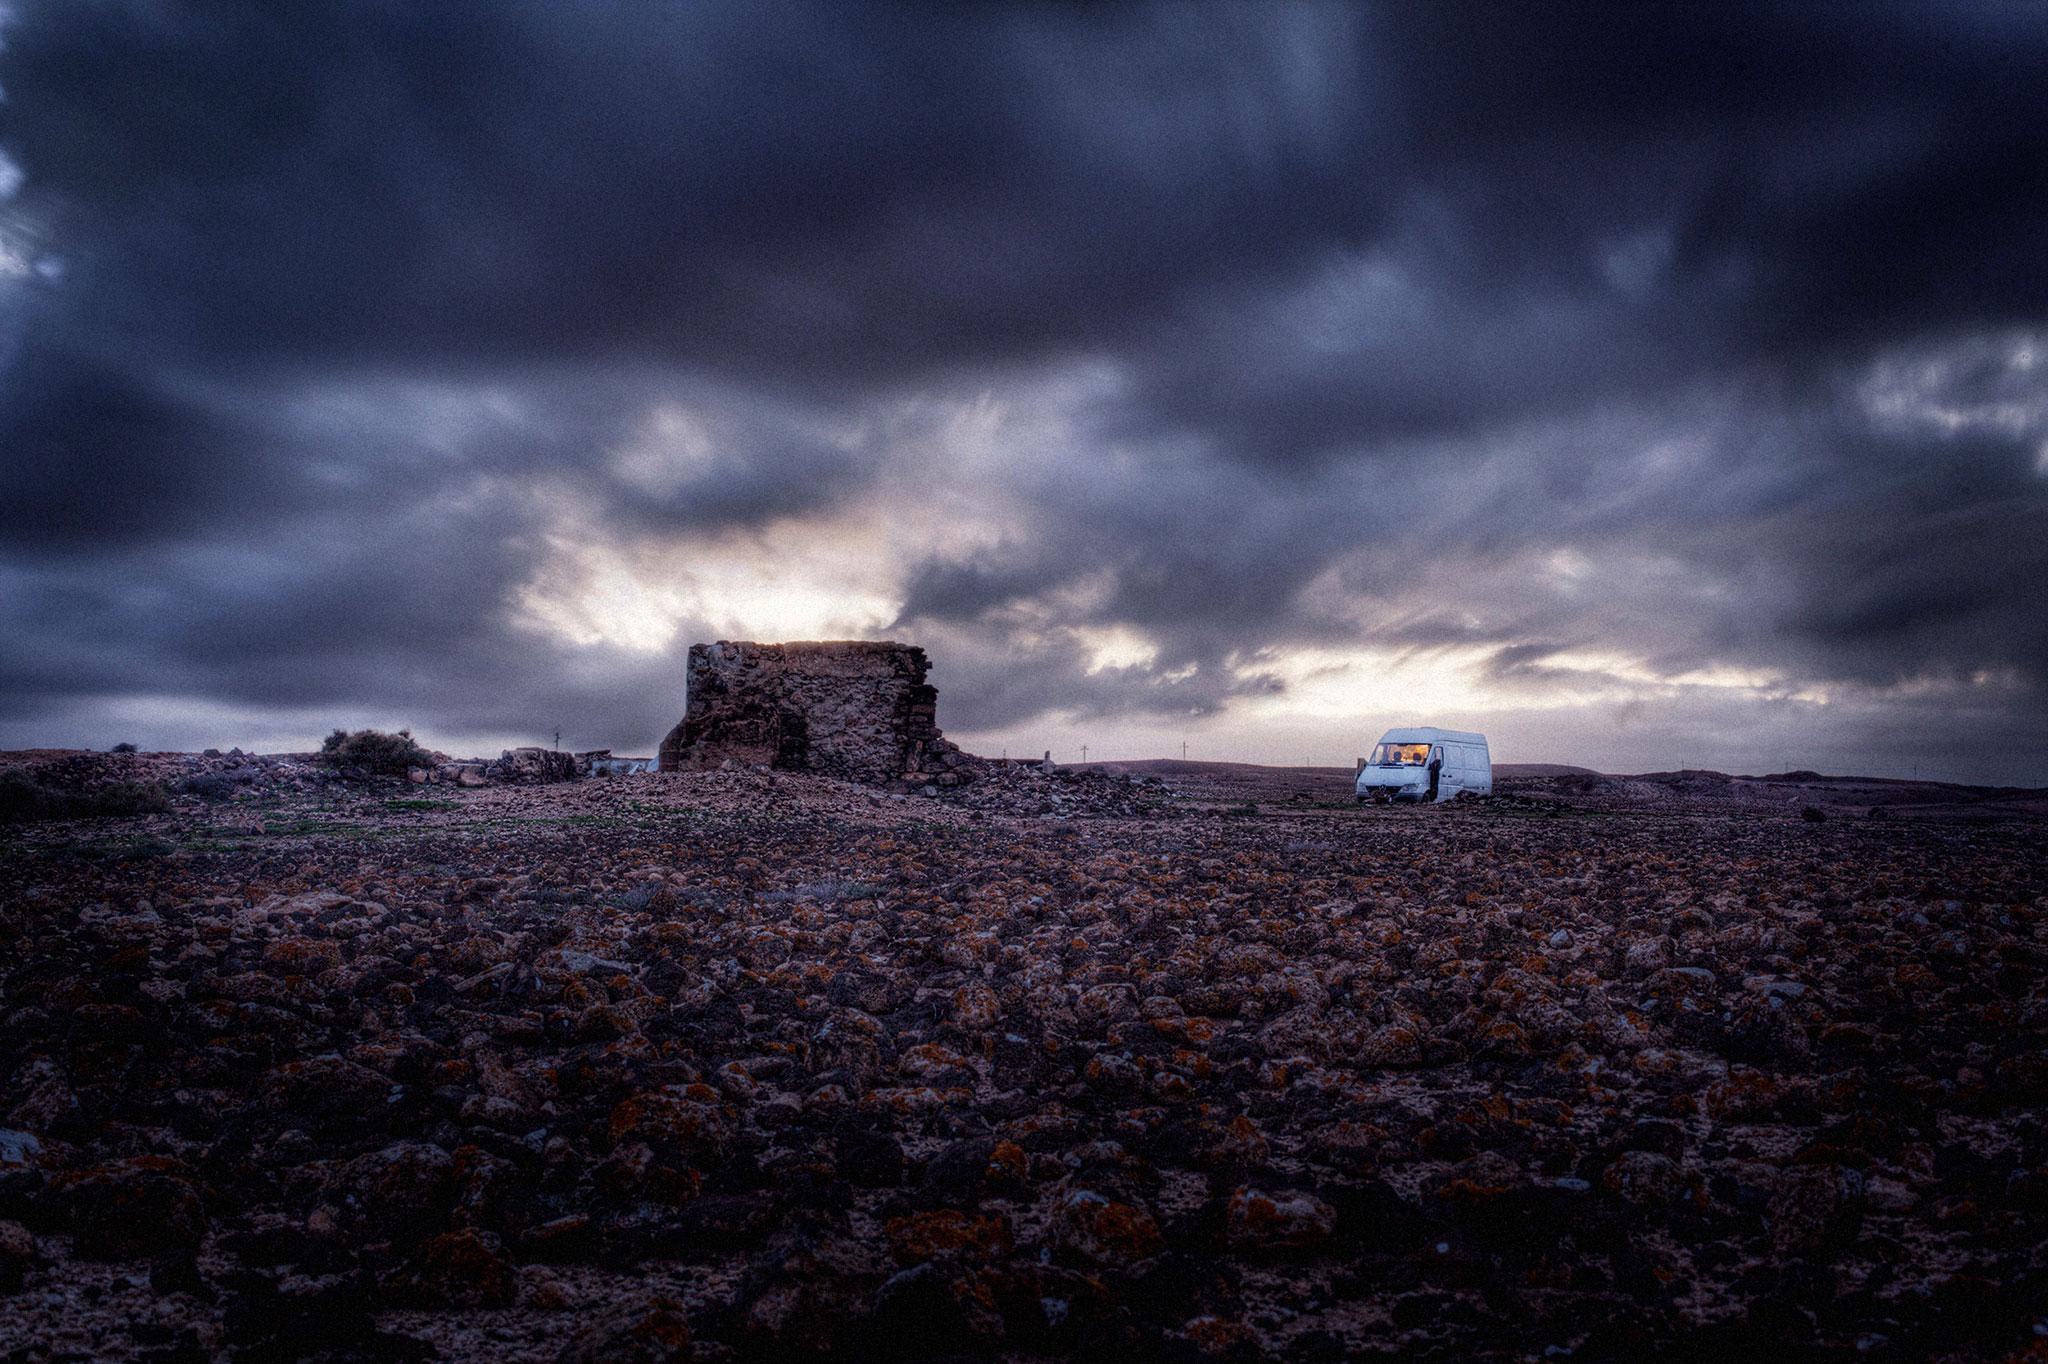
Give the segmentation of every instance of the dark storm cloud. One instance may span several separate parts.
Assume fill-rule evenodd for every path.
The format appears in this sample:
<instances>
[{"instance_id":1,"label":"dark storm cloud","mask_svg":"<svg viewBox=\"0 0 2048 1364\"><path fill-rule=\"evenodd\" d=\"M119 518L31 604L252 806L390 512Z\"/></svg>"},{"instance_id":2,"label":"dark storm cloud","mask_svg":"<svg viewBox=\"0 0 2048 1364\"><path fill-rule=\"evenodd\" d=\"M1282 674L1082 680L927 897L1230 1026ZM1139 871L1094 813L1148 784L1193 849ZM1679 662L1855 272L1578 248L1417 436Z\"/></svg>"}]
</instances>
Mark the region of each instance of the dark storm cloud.
<instances>
[{"instance_id":1,"label":"dark storm cloud","mask_svg":"<svg viewBox=\"0 0 2048 1364\"><path fill-rule=\"evenodd\" d=\"M259 435L161 387L146 375L31 347L18 357L0 385L0 448L8 452L0 471L0 497L8 509L0 537L10 548L47 551L78 547L90 551L138 539L179 535L196 529L206 509L232 496L250 498L260 505L290 473L267 464L251 446Z\"/></svg>"},{"instance_id":2,"label":"dark storm cloud","mask_svg":"<svg viewBox=\"0 0 2048 1364\"><path fill-rule=\"evenodd\" d=\"M1356 94L1318 33L1352 27L1333 11L1265 25L1231 17L1190 27L1187 16L812 5L769 11L681 4L275 7L220 3L166 9L141 3L31 7L11 37L7 142L30 175L30 197L68 234L73 308L98 304L93 324L272 363L563 355L631 349L815 385L1083 343L1200 278L1229 278L1280 244L1368 223L1372 201L1350 182L1357 110L1327 106Z\"/></svg>"},{"instance_id":3,"label":"dark storm cloud","mask_svg":"<svg viewBox=\"0 0 2048 1364\"><path fill-rule=\"evenodd\" d=\"M1139 469L1122 495L1044 510L1047 533L983 559L926 564L910 581L906 617L1000 627L1034 602L1079 597L1060 617L1074 625L1141 624L1161 647L1150 666L1100 672L1072 690L1077 705L1167 715L1200 686L1221 702L1233 667L1255 666L1260 648L1360 643L1406 655L1485 648L1484 678L1511 691L1593 686L1603 675L1559 656L1623 654L1653 676L1678 677L1718 664L1775 676L1781 694L1846 682L1879 689L1932 682L1966 685L2004 670L2032 696L2048 671L2038 587L2048 566L2036 528L2048 517L2048 481L2038 471L2045 421L2022 435L1887 426L1872 416L1863 387L1845 380L1796 397L1755 385L1508 435L1496 443L1442 444L1420 457L1395 457L1272 482L1253 506L1232 469ZM1177 535L1146 535L1132 511L1149 493L1180 517ZM1342 602L1365 613L1332 620L1313 588L1333 578ZM1588 561L1583 583L1548 563L1560 550ZM1207 683L1158 684L1192 664ZM1000 694L1024 697L1014 680Z\"/></svg>"},{"instance_id":4,"label":"dark storm cloud","mask_svg":"<svg viewBox=\"0 0 2048 1364\"><path fill-rule=\"evenodd\" d=\"M108 700L126 696L222 702L256 708L328 707L334 724L387 713L443 734L541 734L554 725L597 744L611 725L627 735L651 733L673 722L672 680L682 667L679 650L656 655L571 647L543 632L508 623L510 585L532 574L538 517L516 500L463 512L410 513L339 542L323 542L318 520L285 521L253 531L233 548L112 551L91 567L13 579L0 618L17 642L0 673L1 714L29 721L73 698Z\"/></svg>"},{"instance_id":5,"label":"dark storm cloud","mask_svg":"<svg viewBox=\"0 0 2048 1364\"><path fill-rule=\"evenodd\" d=\"M1070 637L1039 638L998 628L943 630L934 637L947 661L932 674L945 699L945 723L964 731L999 730L1053 710L1093 723L1120 716L1183 721L1217 716L1232 700L1272 694L1281 688L1269 675L1232 676L1216 669L1163 669L1156 665L1095 667L1089 651Z\"/></svg>"},{"instance_id":6,"label":"dark storm cloud","mask_svg":"<svg viewBox=\"0 0 2048 1364\"><path fill-rule=\"evenodd\" d=\"M0 184L0 573L8 585L0 712L21 718L88 699L159 695L253 708L361 703L480 733L581 706L622 742L656 724L672 658L549 639L519 609L563 535L610 538L629 551L943 494L1013 528L989 543L902 546L899 630L945 641L949 721L991 729L1044 714L1209 716L1280 686L1288 649L1464 651L1507 693L1593 686L1617 656L1665 678L1719 665L1878 695L1939 683L2018 714L2048 678L2038 527L2048 486L2048 362L2026 359L2048 325L2048 135L2034 105L2048 82L2048 22L2018 5L1640 6L925 7L486 3L327 5L47 1L15 5L0 58L0 147L23 180ZM907 468L884 414L907 397L1031 405L1032 384L1080 366L1111 377L1064 404L1064 442L960 474ZM1109 636L1144 640L1139 656L1100 654Z\"/></svg>"},{"instance_id":7,"label":"dark storm cloud","mask_svg":"<svg viewBox=\"0 0 2048 1364\"><path fill-rule=\"evenodd\" d=\"M1392 6L1387 43L1402 208L1376 237L1334 254L1303 257L1302 301L1278 307L1267 290L1190 304L1176 339L1142 357L1146 401L1136 429L1168 424L1212 433L1219 447L1282 463L1370 448L1385 437L1475 429L1493 420L1647 393L1708 368L1749 365L1803 373L1906 332L2036 321L2048 310L2048 281L2028 263L2048 232L2048 165L2033 96L2048 80L2040 11L1864 7L1853 24L1837 13L1790 6L1487 9Z\"/></svg>"}]
</instances>

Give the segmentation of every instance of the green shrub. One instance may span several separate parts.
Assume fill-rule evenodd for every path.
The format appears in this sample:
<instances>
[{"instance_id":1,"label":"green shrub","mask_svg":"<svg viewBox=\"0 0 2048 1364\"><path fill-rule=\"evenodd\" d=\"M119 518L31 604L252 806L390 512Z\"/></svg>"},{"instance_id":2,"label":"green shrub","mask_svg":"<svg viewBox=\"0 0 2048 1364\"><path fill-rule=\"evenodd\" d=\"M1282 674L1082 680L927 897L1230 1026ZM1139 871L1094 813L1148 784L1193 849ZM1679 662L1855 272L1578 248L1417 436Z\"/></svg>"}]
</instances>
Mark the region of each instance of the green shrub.
<instances>
[{"instance_id":1,"label":"green shrub","mask_svg":"<svg viewBox=\"0 0 2048 1364\"><path fill-rule=\"evenodd\" d=\"M27 822L53 820L135 816L165 812L170 808L167 794L160 786L136 782L120 782L89 791L68 791L44 785L25 772L17 770L0 777L0 822Z\"/></svg>"},{"instance_id":2,"label":"green shrub","mask_svg":"<svg viewBox=\"0 0 2048 1364\"><path fill-rule=\"evenodd\" d=\"M393 734L366 729L351 732L337 728L322 744L321 759L336 768L353 769L371 774L403 776L410 767L431 767L436 764L433 755L418 745L406 729Z\"/></svg>"},{"instance_id":3,"label":"green shrub","mask_svg":"<svg viewBox=\"0 0 2048 1364\"><path fill-rule=\"evenodd\" d=\"M114 745L110 751L117 754L130 754L135 753L139 750L134 743L124 741Z\"/></svg>"}]
</instances>

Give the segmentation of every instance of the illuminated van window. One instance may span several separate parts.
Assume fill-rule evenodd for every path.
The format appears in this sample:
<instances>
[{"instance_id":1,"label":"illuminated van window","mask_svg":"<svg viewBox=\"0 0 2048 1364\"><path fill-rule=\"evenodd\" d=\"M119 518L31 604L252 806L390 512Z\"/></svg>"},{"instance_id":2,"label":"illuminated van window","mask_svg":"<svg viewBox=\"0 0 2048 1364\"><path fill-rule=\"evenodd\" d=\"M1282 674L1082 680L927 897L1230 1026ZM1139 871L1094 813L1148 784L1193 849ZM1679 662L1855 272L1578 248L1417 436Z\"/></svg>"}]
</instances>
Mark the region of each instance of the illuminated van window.
<instances>
[{"instance_id":1,"label":"illuminated van window","mask_svg":"<svg viewBox=\"0 0 2048 1364\"><path fill-rule=\"evenodd\" d=\"M1371 761L1374 766L1421 766L1426 764L1430 748L1429 743L1383 743L1376 746Z\"/></svg>"}]
</instances>

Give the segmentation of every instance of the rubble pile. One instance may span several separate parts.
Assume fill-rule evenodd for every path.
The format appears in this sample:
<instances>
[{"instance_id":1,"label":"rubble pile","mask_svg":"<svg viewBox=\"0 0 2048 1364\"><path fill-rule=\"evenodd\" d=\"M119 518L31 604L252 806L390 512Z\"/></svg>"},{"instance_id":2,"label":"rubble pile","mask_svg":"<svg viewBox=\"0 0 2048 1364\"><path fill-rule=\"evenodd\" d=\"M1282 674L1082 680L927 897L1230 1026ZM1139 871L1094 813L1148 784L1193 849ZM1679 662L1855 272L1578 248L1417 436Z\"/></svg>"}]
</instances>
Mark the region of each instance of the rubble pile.
<instances>
[{"instance_id":1,"label":"rubble pile","mask_svg":"<svg viewBox=\"0 0 2048 1364\"><path fill-rule=\"evenodd\" d=\"M590 766L589 760L579 760L578 756L535 746L503 751L500 758L486 767L483 774L485 778L525 785L570 781L588 773Z\"/></svg>"},{"instance_id":2,"label":"rubble pile","mask_svg":"<svg viewBox=\"0 0 2048 1364\"><path fill-rule=\"evenodd\" d=\"M345 791L262 809L260 835L197 799L144 821L152 847L108 854L100 828L37 825L0 844L0 1357L533 1359L939 1358L1338 1359L1382 1353L1468 1358L2020 1358L2036 1346L2048 1264L2048 843L2028 821L1970 827L1606 808L1213 809L1193 787L1016 768L935 800L759 769L461 791L415 802ZM1121 792L1174 810L1045 819Z\"/></svg>"},{"instance_id":3,"label":"rubble pile","mask_svg":"<svg viewBox=\"0 0 2048 1364\"><path fill-rule=\"evenodd\" d=\"M812 773L902 790L959 786L974 776L975 761L942 736L936 722L936 690L926 682L929 664L923 649L887 642L839 641L776 644L724 641L690 647L685 716L660 745L659 768L665 772L752 765Z\"/></svg>"},{"instance_id":4,"label":"rubble pile","mask_svg":"<svg viewBox=\"0 0 2048 1364\"><path fill-rule=\"evenodd\" d=\"M158 788L171 797L195 797L207 801L270 801L363 787L382 789L404 784L476 787L567 782L599 773L642 770L635 763L612 758L608 753L568 754L534 746L503 751L498 759L450 759L435 753L431 765L411 767L403 779L332 766L316 753L266 754L208 751L202 754L55 751L3 755L0 769L52 790L88 794L122 786Z\"/></svg>"},{"instance_id":5,"label":"rubble pile","mask_svg":"<svg viewBox=\"0 0 2048 1364\"><path fill-rule=\"evenodd\" d=\"M52 789L85 794L129 784L161 788L171 796L194 796L217 800L263 792L273 796L309 792L334 784L339 778L313 754L257 755L236 749L226 753L210 750L203 754L169 753L108 753L73 751L34 751L0 756L0 768Z\"/></svg>"},{"instance_id":6,"label":"rubble pile","mask_svg":"<svg viewBox=\"0 0 2048 1364\"><path fill-rule=\"evenodd\" d=\"M1177 792L1160 778L1117 774L1095 769L989 762L980 767L974 784L959 791L951 803L966 809L992 813L1058 818L1081 817L1104 818L1167 817L1179 812Z\"/></svg>"}]
</instances>

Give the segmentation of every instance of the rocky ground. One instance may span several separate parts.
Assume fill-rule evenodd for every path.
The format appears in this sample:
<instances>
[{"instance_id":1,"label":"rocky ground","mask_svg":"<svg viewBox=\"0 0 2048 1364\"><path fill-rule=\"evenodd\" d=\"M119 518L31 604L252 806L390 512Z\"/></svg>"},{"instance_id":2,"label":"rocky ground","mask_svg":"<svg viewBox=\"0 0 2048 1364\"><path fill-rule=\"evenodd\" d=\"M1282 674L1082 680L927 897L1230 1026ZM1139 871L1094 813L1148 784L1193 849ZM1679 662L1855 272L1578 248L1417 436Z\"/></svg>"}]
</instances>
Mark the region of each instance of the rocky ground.
<instances>
[{"instance_id":1,"label":"rocky ground","mask_svg":"<svg viewBox=\"0 0 2048 1364\"><path fill-rule=\"evenodd\" d=\"M1495 800L1421 809L1357 809L1344 774L1155 764L1137 773L1011 771L933 800L767 773L719 772L476 789L339 782L299 759L17 758L47 783L154 782L172 789L168 812L0 826L0 1359L465 1359L1002 1358L2039 1359L2048 1346L2048 846L2031 795L1781 780L1510 775Z\"/></svg>"}]
</instances>

